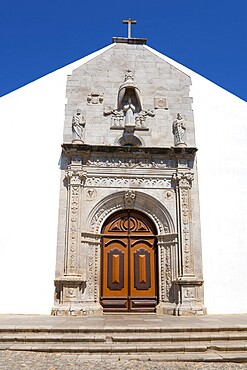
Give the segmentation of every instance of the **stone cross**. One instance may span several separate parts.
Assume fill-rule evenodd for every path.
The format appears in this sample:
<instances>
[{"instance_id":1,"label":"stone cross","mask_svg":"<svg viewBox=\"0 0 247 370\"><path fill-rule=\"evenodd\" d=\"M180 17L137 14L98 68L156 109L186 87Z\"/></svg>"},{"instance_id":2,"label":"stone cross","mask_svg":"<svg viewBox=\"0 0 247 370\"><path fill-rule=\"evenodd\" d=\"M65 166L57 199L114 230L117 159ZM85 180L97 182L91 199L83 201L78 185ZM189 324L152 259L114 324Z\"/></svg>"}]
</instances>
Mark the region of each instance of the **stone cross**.
<instances>
[{"instance_id":1,"label":"stone cross","mask_svg":"<svg viewBox=\"0 0 247 370\"><path fill-rule=\"evenodd\" d=\"M136 24L137 22L136 20L132 20L130 17L128 20L123 20L123 24L128 24L128 38L131 38L131 24Z\"/></svg>"}]
</instances>

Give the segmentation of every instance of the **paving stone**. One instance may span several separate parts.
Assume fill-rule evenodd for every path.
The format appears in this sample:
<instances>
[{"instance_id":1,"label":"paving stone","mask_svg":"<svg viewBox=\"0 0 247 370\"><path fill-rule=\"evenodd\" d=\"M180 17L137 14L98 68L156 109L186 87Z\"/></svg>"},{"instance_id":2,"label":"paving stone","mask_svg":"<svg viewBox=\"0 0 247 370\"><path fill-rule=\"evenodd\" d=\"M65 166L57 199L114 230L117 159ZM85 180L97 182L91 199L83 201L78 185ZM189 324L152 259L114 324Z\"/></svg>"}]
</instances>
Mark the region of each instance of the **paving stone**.
<instances>
[{"instance_id":1,"label":"paving stone","mask_svg":"<svg viewBox=\"0 0 247 370\"><path fill-rule=\"evenodd\" d=\"M67 370L71 369L76 370L94 370L98 369L105 370L163 370L180 370L184 369L197 370L201 369L212 370L224 370L247 369L247 363L235 363L227 362L221 363L213 362L194 362L182 362L178 361L166 362L162 361L162 358L156 357L152 357L150 362L147 356L141 355L138 360L136 356L130 357L121 355L120 359L117 357L109 357L101 360L101 356L94 355L94 358L88 359L79 355L62 355L43 353L22 352L8 351L0 351L0 369L9 370Z\"/></svg>"}]
</instances>

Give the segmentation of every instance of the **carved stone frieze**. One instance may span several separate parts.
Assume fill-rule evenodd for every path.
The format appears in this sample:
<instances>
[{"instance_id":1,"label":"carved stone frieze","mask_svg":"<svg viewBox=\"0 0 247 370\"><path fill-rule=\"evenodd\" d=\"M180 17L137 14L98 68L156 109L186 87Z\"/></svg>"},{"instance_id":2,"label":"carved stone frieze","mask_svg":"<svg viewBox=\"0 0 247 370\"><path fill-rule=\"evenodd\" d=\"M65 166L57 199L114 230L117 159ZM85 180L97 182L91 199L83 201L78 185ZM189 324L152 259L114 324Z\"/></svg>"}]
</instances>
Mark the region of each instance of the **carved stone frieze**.
<instances>
[{"instance_id":1,"label":"carved stone frieze","mask_svg":"<svg viewBox=\"0 0 247 370\"><path fill-rule=\"evenodd\" d=\"M135 159L119 158L121 157L117 158L96 158L88 159L85 164L86 165L92 167L104 167L109 168L107 167L120 168L149 168L164 169L168 168L175 167L175 161L173 160L165 160Z\"/></svg>"},{"instance_id":2,"label":"carved stone frieze","mask_svg":"<svg viewBox=\"0 0 247 370\"><path fill-rule=\"evenodd\" d=\"M171 188L171 179L162 178L158 177L147 178L143 177L132 177L134 178L126 177L114 177L106 176L108 177L99 176L95 176L93 177L88 177L86 181L85 186L101 187L117 187L115 188L121 187L119 188L126 187L132 187L153 188Z\"/></svg>"}]
</instances>

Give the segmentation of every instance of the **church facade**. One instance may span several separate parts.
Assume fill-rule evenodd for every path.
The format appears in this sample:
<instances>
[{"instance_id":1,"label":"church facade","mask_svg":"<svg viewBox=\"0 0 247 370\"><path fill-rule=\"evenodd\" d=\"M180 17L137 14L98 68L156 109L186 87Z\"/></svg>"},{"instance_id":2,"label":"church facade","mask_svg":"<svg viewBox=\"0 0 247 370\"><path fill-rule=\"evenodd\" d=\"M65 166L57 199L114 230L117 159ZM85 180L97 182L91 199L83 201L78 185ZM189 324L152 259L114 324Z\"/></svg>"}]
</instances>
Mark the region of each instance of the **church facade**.
<instances>
[{"instance_id":1,"label":"church facade","mask_svg":"<svg viewBox=\"0 0 247 370\"><path fill-rule=\"evenodd\" d=\"M145 47L146 39L132 39L114 38L115 45L73 71L67 81L64 133L60 166L61 172L59 217L55 285L55 302L52 311L53 315L82 315L106 312L155 312L161 314L192 315L205 314L203 286L199 204L194 119L190 94L191 78L160 58Z\"/></svg>"}]
</instances>

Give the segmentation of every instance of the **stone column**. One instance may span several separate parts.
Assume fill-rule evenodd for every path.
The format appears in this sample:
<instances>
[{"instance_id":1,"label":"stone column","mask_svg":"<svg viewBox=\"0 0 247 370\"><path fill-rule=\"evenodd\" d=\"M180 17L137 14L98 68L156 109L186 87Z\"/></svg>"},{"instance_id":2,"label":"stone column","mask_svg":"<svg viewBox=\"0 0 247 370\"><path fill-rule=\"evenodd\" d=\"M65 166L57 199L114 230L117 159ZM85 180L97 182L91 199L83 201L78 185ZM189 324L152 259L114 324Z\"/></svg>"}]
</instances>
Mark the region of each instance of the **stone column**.
<instances>
[{"instance_id":1,"label":"stone column","mask_svg":"<svg viewBox=\"0 0 247 370\"><path fill-rule=\"evenodd\" d=\"M192 223L193 211L191 201L191 190L193 179L193 173L189 172L177 172L173 177L176 187L176 199L177 219L178 241L178 277L176 281L178 294L177 301L177 306L176 313L179 315L185 315L204 314L205 310L203 304L200 300L199 288L203 283L203 281L195 276L195 272L194 268L195 258L192 241Z\"/></svg>"}]
</instances>

